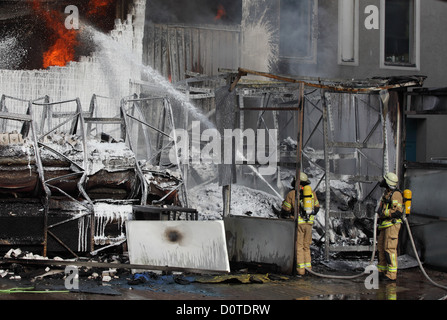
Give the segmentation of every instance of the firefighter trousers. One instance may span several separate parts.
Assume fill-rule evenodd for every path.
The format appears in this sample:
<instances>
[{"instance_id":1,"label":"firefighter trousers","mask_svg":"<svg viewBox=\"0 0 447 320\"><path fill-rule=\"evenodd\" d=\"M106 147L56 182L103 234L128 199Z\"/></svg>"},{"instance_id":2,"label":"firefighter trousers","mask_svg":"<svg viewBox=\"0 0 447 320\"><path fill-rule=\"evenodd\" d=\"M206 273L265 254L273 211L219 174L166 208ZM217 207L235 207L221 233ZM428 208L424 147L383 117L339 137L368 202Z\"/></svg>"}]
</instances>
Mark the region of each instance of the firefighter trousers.
<instances>
[{"instance_id":1,"label":"firefighter trousers","mask_svg":"<svg viewBox=\"0 0 447 320\"><path fill-rule=\"evenodd\" d=\"M398 224L394 224L389 227L382 229L379 231L377 248L378 246L378 265L377 265L379 272L381 272L390 279L396 280L397 276L397 254L398 238L401 225L400 223Z\"/></svg>"},{"instance_id":2,"label":"firefighter trousers","mask_svg":"<svg viewBox=\"0 0 447 320\"><path fill-rule=\"evenodd\" d=\"M310 247L312 240L312 229L313 225L310 223L302 223L298 225L297 240L297 270L299 275L305 275L305 268L311 269L311 256Z\"/></svg>"}]
</instances>

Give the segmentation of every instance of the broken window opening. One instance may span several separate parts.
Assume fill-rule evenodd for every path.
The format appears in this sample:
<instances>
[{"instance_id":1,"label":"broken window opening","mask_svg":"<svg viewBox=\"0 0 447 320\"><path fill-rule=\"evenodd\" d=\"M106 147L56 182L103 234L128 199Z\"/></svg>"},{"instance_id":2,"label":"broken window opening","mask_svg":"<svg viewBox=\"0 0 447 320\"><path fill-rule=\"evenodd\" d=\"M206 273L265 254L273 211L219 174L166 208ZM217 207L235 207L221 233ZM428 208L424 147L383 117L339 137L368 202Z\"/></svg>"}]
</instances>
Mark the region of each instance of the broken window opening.
<instances>
[{"instance_id":1,"label":"broken window opening","mask_svg":"<svg viewBox=\"0 0 447 320\"><path fill-rule=\"evenodd\" d=\"M289 0L280 0L280 41L279 50L281 58L304 60L316 63L316 42L315 27L317 16L317 4L315 0L303 0L299 1Z\"/></svg>"},{"instance_id":2,"label":"broken window opening","mask_svg":"<svg viewBox=\"0 0 447 320\"><path fill-rule=\"evenodd\" d=\"M383 24L382 33L382 43L383 47L382 54L382 67L392 66L408 68L406 67L418 68L418 46L419 48L418 31L419 0L387 0L386 2L382 0Z\"/></svg>"}]
</instances>

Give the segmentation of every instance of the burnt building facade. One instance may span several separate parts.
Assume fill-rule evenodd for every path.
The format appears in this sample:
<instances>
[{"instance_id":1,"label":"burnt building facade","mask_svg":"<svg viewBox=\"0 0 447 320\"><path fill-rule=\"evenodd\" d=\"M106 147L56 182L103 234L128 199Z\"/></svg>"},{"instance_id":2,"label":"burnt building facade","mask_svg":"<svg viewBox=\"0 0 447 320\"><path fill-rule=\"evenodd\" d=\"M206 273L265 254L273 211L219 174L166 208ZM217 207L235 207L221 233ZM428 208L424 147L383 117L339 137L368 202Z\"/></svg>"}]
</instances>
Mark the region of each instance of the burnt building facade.
<instances>
[{"instance_id":1,"label":"burnt building facade","mask_svg":"<svg viewBox=\"0 0 447 320\"><path fill-rule=\"evenodd\" d=\"M445 2L437 0L422 1L418 0L345 0L335 1L313 0L291 1L284 0L270 1L232 0L234 1L173 3L167 2L160 4L155 1L147 8L145 34L143 45L143 60L174 82L186 79L188 72L210 75L217 75L219 68L236 69L240 67L255 70L299 77L308 77L328 79L361 79L377 77L410 76L419 75L426 76L424 87L443 87L447 85L442 70L444 66L442 54L447 45L442 33L445 28L443 18L447 10ZM444 115L413 114L408 117L408 156L411 161L429 161L433 158L446 157L447 147L433 144L436 139L444 135L442 123L446 120ZM219 8L228 13L219 16ZM412 99L408 98L404 103L409 104Z\"/></svg>"}]
</instances>

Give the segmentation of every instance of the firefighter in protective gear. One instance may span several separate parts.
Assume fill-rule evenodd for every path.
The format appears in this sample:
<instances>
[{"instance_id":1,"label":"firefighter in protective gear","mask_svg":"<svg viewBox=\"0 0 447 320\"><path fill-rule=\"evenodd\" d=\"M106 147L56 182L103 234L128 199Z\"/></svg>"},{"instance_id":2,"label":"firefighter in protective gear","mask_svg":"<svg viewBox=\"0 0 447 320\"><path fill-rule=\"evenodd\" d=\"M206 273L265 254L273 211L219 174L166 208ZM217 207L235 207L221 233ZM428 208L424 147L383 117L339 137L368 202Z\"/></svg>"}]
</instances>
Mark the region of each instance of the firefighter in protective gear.
<instances>
[{"instance_id":1,"label":"firefighter in protective gear","mask_svg":"<svg viewBox=\"0 0 447 320\"><path fill-rule=\"evenodd\" d=\"M378 212L378 227L379 231L378 238L378 264L377 266L381 276L386 280L396 280L397 276L397 251L399 232L401 227L403 214L403 196L401 192L398 188L398 177L392 172L386 174L380 186L385 189L380 202Z\"/></svg>"},{"instance_id":2,"label":"firefighter in protective gear","mask_svg":"<svg viewBox=\"0 0 447 320\"><path fill-rule=\"evenodd\" d=\"M315 217L318 212L320 207L319 202L315 193L310 187L310 181L305 173L300 173L300 200L298 221L297 240L297 270L299 275L305 275L305 268L311 269L311 256L310 247L312 240L312 229ZM287 213L290 217L294 218L294 210L296 195L295 190L291 190L287 195L282 204L282 212Z\"/></svg>"}]
</instances>

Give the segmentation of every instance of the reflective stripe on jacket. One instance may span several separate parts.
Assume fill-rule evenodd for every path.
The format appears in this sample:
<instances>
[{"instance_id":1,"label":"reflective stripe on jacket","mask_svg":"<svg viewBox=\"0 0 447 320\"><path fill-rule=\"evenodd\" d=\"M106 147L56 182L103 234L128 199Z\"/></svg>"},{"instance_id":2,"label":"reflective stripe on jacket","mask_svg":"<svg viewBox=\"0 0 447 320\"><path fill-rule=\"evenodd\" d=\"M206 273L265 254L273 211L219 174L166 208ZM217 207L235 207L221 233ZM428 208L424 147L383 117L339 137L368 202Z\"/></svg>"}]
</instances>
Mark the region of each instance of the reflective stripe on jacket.
<instances>
[{"instance_id":1,"label":"reflective stripe on jacket","mask_svg":"<svg viewBox=\"0 0 447 320\"><path fill-rule=\"evenodd\" d=\"M398 190L393 191L386 191L383 196L381 201L380 208L381 215L380 218L381 221L379 223L378 228L381 229L387 228L395 224L402 223L402 219L393 217L393 214L403 212L403 198L402 193Z\"/></svg>"}]
</instances>

